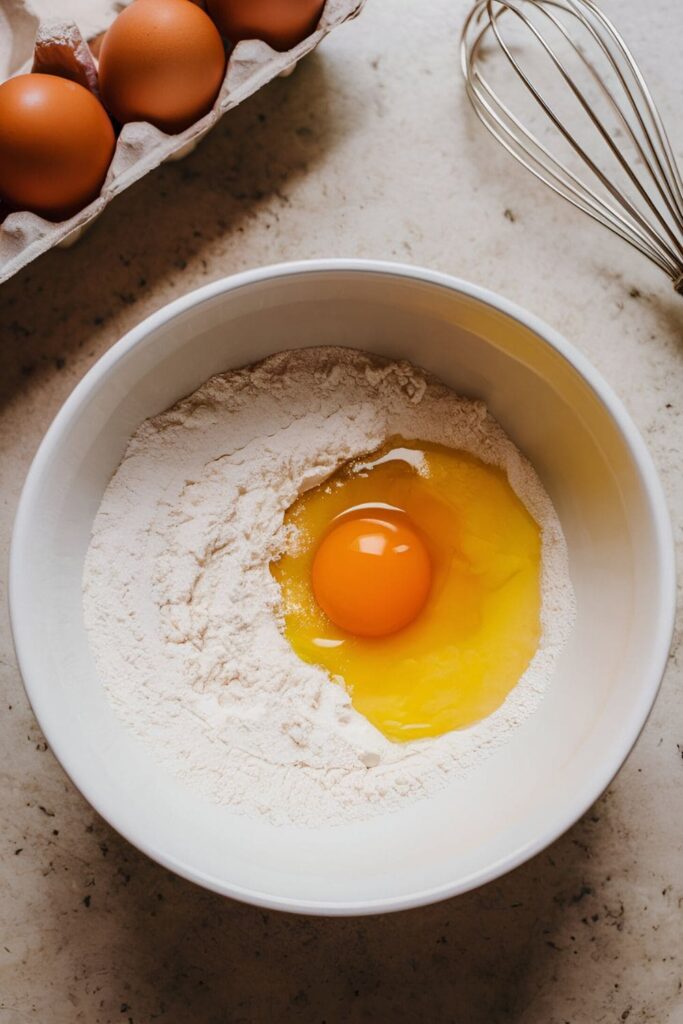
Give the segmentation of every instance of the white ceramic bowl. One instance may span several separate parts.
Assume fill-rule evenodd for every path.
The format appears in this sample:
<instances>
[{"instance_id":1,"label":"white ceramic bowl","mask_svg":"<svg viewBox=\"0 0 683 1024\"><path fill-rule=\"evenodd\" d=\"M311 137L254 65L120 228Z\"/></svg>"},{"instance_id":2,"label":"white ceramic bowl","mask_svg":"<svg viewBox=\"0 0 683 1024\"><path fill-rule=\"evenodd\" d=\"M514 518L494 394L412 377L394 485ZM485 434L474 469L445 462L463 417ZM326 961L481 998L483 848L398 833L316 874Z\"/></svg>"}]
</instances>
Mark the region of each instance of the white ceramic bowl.
<instances>
[{"instance_id":1,"label":"white ceramic bowl","mask_svg":"<svg viewBox=\"0 0 683 1024\"><path fill-rule=\"evenodd\" d=\"M215 891L261 905L298 912L352 914L403 909L466 891L498 876L532 856L566 830L603 791L631 749L654 701L669 649L674 607L674 567L670 527L661 488L643 441L616 396L580 354L543 323L491 292L437 273L388 263L337 260L283 265L241 274L204 287L158 311L115 345L79 383L50 428L31 467L18 510L11 554L11 614L17 653L30 700L51 747L78 788L102 816L141 850L176 872ZM163 410L217 372L248 363L285 348L324 344L345 345L414 361L462 393L481 397L535 466L554 501L565 530L579 611L575 629L541 709L471 776L396 814L332 828L275 827L204 802L166 773L117 720L97 678L84 629L81 606L81 573L94 514L131 434L143 419Z\"/></svg>"}]
</instances>

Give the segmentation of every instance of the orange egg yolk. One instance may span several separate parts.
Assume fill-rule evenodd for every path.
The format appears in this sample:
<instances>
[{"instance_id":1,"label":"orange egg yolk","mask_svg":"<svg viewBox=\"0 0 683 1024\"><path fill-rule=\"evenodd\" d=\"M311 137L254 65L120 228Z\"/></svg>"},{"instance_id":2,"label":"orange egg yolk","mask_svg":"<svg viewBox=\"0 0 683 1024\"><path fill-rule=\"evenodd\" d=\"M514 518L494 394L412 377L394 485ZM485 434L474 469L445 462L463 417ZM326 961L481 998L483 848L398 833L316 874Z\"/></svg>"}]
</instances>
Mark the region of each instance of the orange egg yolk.
<instances>
[{"instance_id":1,"label":"orange egg yolk","mask_svg":"<svg viewBox=\"0 0 683 1024\"><path fill-rule=\"evenodd\" d=\"M408 520L384 513L379 517L351 513L341 518L324 537L316 552L312 567L312 586L317 603L336 626L356 636L379 637L395 633L413 622L423 608L429 593L431 581L430 560L424 544Z\"/></svg>"}]
</instances>

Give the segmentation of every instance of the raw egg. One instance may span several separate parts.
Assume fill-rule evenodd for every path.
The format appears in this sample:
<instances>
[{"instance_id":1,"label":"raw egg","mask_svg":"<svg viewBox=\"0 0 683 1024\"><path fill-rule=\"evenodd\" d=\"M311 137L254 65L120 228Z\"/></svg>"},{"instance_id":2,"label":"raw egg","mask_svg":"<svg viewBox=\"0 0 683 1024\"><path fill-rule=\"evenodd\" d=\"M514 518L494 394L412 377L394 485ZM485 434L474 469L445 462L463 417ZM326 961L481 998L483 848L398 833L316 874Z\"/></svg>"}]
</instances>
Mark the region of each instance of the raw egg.
<instances>
[{"instance_id":1,"label":"raw egg","mask_svg":"<svg viewBox=\"0 0 683 1024\"><path fill-rule=\"evenodd\" d=\"M119 122L148 121L168 133L179 133L210 111L221 85L225 70L225 52L219 33L208 15L190 0L134 0L114 21L104 36L100 50L99 85L104 104Z\"/></svg>"},{"instance_id":2,"label":"raw egg","mask_svg":"<svg viewBox=\"0 0 683 1024\"><path fill-rule=\"evenodd\" d=\"M315 30L324 6L323 0L207 0L208 10L223 35L234 44L243 39L262 39L276 50L283 51L289 50Z\"/></svg>"},{"instance_id":3,"label":"raw egg","mask_svg":"<svg viewBox=\"0 0 683 1024\"><path fill-rule=\"evenodd\" d=\"M541 539L539 527L515 493L503 471L468 454L436 444L393 438L381 449L342 466L330 479L300 496L284 516L292 537L286 552L271 566L281 590L286 635L297 654L305 661L318 664L348 688L354 707L391 740L402 741L437 735L478 722L501 705L532 660L541 636Z\"/></svg>"},{"instance_id":4,"label":"raw egg","mask_svg":"<svg viewBox=\"0 0 683 1024\"><path fill-rule=\"evenodd\" d=\"M79 84L56 76L44 74L26 74L9 79L0 86L0 194L12 208L32 211L54 221L71 216L97 196L103 183L115 149L115 137L112 125L103 107L89 91Z\"/></svg>"}]
</instances>

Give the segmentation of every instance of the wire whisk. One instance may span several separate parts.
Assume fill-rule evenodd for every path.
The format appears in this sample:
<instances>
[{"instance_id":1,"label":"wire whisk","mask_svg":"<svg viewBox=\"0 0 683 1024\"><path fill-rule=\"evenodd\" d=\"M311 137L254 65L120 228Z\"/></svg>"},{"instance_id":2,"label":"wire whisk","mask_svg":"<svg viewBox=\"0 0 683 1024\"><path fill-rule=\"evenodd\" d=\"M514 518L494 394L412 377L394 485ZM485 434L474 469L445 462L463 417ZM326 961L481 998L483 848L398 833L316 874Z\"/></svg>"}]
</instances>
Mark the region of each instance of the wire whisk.
<instances>
[{"instance_id":1,"label":"wire whisk","mask_svg":"<svg viewBox=\"0 0 683 1024\"><path fill-rule=\"evenodd\" d=\"M461 43L461 63L469 97L481 121L507 151L550 188L634 247L670 277L676 290L683 295L683 183L666 130L639 67L617 29L592 0L477 0L465 23Z\"/></svg>"}]
</instances>

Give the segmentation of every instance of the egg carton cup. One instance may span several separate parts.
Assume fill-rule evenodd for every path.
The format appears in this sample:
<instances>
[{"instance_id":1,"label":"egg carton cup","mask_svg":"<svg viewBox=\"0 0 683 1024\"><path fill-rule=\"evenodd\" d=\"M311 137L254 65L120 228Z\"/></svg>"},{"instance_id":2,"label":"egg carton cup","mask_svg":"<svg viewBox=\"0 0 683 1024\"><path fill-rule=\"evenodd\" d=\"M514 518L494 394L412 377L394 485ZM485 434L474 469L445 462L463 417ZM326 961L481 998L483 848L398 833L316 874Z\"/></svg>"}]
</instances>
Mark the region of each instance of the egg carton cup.
<instances>
[{"instance_id":1,"label":"egg carton cup","mask_svg":"<svg viewBox=\"0 0 683 1024\"><path fill-rule=\"evenodd\" d=\"M288 52L278 52L261 40L242 40L229 52L224 80L211 110L186 130L174 135L168 135L147 122L135 122L124 125L118 137L114 155L99 196L69 219L54 223L28 211L9 212L0 225L0 284L48 249L72 245L116 196L163 162L181 159L189 154L222 116L276 77L290 74L302 58L315 49L332 30L360 13L366 0L327 0L317 30ZM45 0L11 0L0 8L0 75L2 79L33 70L61 75L81 83L93 92L97 92L97 65L86 39L95 42L124 4L71 2L75 17L55 19L39 9Z\"/></svg>"}]
</instances>

